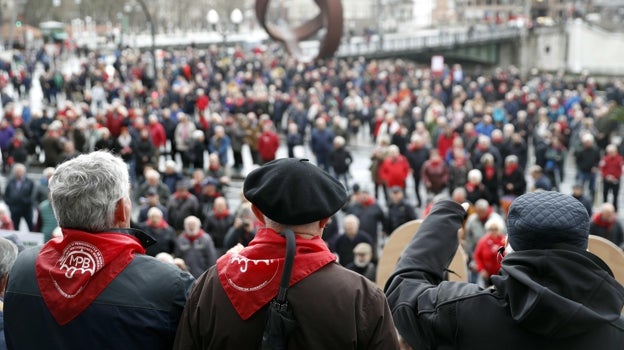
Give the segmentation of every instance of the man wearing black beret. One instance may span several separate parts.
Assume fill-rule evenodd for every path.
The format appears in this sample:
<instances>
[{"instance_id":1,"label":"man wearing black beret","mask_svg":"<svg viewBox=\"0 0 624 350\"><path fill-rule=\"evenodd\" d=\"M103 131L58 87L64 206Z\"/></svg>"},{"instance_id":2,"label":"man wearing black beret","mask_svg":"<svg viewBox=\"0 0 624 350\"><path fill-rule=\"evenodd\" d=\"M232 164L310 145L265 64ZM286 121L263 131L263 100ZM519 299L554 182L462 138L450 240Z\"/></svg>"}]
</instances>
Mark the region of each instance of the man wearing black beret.
<instances>
[{"instance_id":1,"label":"man wearing black beret","mask_svg":"<svg viewBox=\"0 0 624 350\"><path fill-rule=\"evenodd\" d=\"M397 329L413 349L573 349L621 349L624 342L624 318L621 313L624 302L624 287L615 280L608 266L596 256L588 252L589 215L583 204L571 196L557 192L541 191L524 194L512 201L507 220L508 241L506 251L499 274L491 277L492 287L485 289L470 283L443 281L446 270L458 246L458 233L465 216L465 208L452 201L438 202L424 221L401 257L385 288Z\"/></svg>"},{"instance_id":2,"label":"man wearing black beret","mask_svg":"<svg viewBox=\"0 0 624 350\"><path fill-rule=\"evenodd\" d=\"M248 247L230 251L220 258L215 265L200 277L186 305L176 338L174 349L258 349L261 343L270 301L277 296L285 258L286 240L280 233L288 229L294 231L296 239L296 251L287 295L288 303L299 325L287 343L289 349L340 349L357 348L398 349L398 342L391 314L383 292L367 279L340 266L321 238L324 227L328 221L346 202L347 194L342 184L327 173L306 160L287 158L272 161L253 171L246 177L243 190L245 197L251 202L254 214L263 224Z\"/></svg>"}]
</instances>

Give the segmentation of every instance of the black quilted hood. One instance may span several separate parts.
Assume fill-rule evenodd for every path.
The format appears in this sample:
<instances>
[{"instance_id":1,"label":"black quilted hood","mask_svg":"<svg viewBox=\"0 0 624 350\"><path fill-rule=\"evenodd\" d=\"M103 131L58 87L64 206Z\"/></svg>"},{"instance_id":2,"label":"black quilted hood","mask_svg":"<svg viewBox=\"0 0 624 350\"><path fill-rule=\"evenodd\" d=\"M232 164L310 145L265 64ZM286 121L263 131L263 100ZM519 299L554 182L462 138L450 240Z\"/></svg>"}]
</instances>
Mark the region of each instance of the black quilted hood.
<instances>
[{"instance_id":1,"label":"black quilted hood","mask_svg":"<svg viewBox=\"0 0 624 350\"><path fill-rule=\"evenodd\" d=\"M583 333L600 325L617 320L620 316L620 311L624 305L624 287L614 280L605 264L593 254L583 251L550 249L552 250L530 250L511 253L503 261L500 275L492 278L493 283L508 303L512 318L523 328L533 333L555 338L561 338Z\"/></svg>"}]
</instances>

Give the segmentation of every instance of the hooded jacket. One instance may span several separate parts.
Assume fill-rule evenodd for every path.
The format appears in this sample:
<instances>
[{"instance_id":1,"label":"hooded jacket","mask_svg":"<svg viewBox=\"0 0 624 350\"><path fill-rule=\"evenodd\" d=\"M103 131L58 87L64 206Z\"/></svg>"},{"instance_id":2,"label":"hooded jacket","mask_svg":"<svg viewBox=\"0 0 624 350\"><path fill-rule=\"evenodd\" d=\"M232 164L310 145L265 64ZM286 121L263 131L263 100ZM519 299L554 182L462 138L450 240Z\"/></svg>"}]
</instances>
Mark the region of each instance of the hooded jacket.
<instances>
[{"instance_id":1,"label":"hooded jacket","mask_svg":"<svg viewBox=\"0 0 624 350\"><path fill-rule=\"evenodd\" d=\"M591 253L564 249L514 251L503 259L500 275L492 277L493 288L483 289L474 284L444 281L446 270L457 248L457 231L461 226L465 213L462 207L451 201L437 203L400 259L394 272L386 284L386 293L396 325L400 333L414 349L593 349L621 349L624 342L624 318L620 314L624 301L624 288L615 280L606 264Z\"/></svg>"}]
</instances>

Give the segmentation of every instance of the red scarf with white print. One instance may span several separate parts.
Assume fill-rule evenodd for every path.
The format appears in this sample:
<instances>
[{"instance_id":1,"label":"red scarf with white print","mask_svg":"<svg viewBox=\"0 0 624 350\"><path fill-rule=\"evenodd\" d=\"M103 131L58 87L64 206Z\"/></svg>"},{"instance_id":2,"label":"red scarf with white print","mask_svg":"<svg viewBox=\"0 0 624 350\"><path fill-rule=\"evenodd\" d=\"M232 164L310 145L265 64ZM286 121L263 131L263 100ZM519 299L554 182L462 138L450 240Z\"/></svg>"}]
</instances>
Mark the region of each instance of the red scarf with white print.
<instances>
[{"instance_id":1,"label":"red scarf with white print","mask_svg":"<svg viewBox=\"0 0 624 350\"><path fill-rule=\"evenodd\" d=\"M145 250L136 238L130 235L112 232L100 233L88 233L83 231L70 229L63 229L63 237L52 239L44 245L37 257L35 267L37 281L44 301L54 318L61 326L68 323L84 311L133 259L136 253L144 254Z\"/></svg>"},{"instance_id":2,"label":"red scarf with white print","mask_svg":"<svg viewBox=\"0 0 624 350\"><path fill-rule=\"evenodd\" d=\"M286 239L278 233L271 229L263 228L258 231L249 246L237 253L227 253L217 260L217 269L220 282L233 306L242 319L246 320L277 296L285 260L286 244ZM307 239L296 236L296 253L289 285L291 286L330 263L336 260L336 256L329 251L325 242L319 237Z\"/></svg>"}]
</instances>

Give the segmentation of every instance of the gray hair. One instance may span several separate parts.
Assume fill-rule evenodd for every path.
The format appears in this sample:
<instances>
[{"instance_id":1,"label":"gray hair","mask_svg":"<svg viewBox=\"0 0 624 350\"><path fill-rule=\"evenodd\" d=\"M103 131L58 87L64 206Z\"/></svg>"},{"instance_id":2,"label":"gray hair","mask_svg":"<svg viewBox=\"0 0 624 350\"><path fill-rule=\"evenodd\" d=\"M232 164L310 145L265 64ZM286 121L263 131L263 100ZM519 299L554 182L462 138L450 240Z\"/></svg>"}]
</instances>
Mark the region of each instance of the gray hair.
<instances>
[{"instance_id":1,"label":"gray hair","mask_svg":"<svg viewBox=\"0 0 624 350\"><path fill-rule=\"evenodd\" d=\"M511 163L515 164L519 162L519 160L517 156L515 155L508 155L505 159L505 163Z\"/></svg>"},{"instance_id":2,"label":"gray hair","mask_svg":"<svg viewBox=\"0 0 624 350\"><path fill-rule=\"evenodd\" d=\"M311 233L322 234L322 230L319 230L318 221L310 223L299 225L288 225L279 223L271 219L264 215L265 227L270 228L277 232L281 232L287 229L291 229L295 232L304 233Z\"/></svg>"},{"instance_id":3,"label":"gray hair","mask_svg":"<svg viewBox=\"0 0 624 350\"><path fill-rule=\"evenodd\" d=\"M97 232L112 228L115 220L115 209L119 200L123 198L129 198L130 185L128 168L122 159L104 151L96 151L88 154L84 154L61 164L57 168L49 183L51 203L60 227L67 228L80 229L91 232Z\"/></svg>"},{"instance_id":4,"label":"gray hair","mask_svg":"<svg viewBox=\"0 0 624 350\"><path fill-rule=\"evenodd\" d=\"M149 217L158 216L162 218L163 216L163 214L162 210L157 207L151 207L147 212L147 216Z\"/></svg>"},{"instance_id":5,"label":"gray hair","mask_svg":"<svg viewBox=\"0 0 624 350\"><path fill-rule=\"evenodd\" d=\"M7 275L11 269L17 257L18 253L18 247L14 243L9 240L5 238L0 237L0 277L3 277Z\"/></svg>"}]
</instances>

